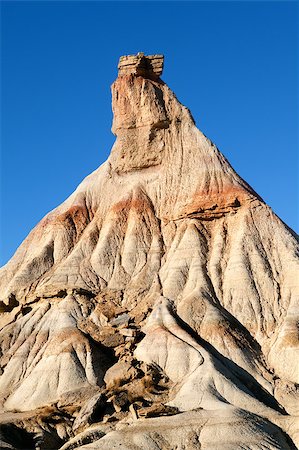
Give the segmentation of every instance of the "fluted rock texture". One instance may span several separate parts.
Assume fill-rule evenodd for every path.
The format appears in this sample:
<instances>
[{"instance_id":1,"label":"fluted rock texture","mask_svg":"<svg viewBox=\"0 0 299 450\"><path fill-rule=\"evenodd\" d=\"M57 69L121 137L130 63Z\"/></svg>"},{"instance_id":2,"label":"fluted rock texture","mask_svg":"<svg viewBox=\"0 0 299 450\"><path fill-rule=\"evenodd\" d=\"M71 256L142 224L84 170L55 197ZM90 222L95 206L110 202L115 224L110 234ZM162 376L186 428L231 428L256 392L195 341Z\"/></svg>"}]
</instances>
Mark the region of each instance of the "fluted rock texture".
<instances>
[{"instance_id":1,"label":"fluted rock texture","mask_svg":"<svg viewBox=\"0 0 299 450\"><path fill-rule=\"evenodd\" d=\"M161 79L164 57L140 55L120 58L118 79L112 85L113 131L117 138L108 160L82 182L72 195L38 224L0 273L1 291L0 341L1 345L2 440L4 448L17 448L17 433L24 432L33 437L32 448L136 449L294 449L298 443L298 303L298 240L294 233L281 221L245 181L240 178L217 148L197 129L190 113ZM7 439L7 426L15 437L15 442Z\"/></svg>"}]
</instances>

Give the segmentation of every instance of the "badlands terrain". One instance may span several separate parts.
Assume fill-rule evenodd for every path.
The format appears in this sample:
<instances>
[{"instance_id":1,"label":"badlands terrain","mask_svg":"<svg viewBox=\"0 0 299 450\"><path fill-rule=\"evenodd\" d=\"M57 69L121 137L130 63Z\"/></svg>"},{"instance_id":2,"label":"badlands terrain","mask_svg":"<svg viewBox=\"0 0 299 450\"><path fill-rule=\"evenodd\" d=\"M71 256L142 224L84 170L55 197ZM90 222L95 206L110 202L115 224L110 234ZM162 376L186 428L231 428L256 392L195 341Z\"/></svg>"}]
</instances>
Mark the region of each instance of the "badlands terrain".
<instances>
[{"instance_id":1,"label":"badlands terrain","mask_svg":"<svg viewBox=\"0 0 299 450\"><path fill-rule=\"evenodd\" d=\"M120 58L118 77L112 86L113 130L116 140L108 160L84 180L67 200L51 212L35 227L0 273L0 357L1 377L0 449L158 450L242 450L295 450L299 444L298 401L299 368L298 363L298 238L234 170L212 142L197 129L191 114L162 80L163 55L145 56L141 54Z\"/></svg>"}]
</instances>

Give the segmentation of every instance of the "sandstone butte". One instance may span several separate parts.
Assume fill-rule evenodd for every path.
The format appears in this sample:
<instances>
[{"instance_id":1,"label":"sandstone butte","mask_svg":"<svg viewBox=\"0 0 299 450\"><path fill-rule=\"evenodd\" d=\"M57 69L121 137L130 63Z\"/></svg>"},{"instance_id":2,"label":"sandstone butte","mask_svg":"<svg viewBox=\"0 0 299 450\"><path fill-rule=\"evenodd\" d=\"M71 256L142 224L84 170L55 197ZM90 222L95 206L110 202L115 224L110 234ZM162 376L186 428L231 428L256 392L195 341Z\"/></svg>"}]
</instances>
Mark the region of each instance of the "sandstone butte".
<instances>
[{"instance_id":1,"label":"sandstone butte","mask_svg":"<svg viewBox=\"0 0 299 450\"><path fill-rule=\"evenodd\" d=\"M112 84L113 132L117 137L108 160L84 180L67 200L51 212L36 226L1 272L1 378L1 448L12 449L187 450L296 449L299 443L298 420L298 318L298 240L294 232L283 223L245 181L240 178L214 144L197 129L190 112L160 78L163 67L163 55L145 56L141 54L120 58L118 79Z\"/></svg>"}]
</instances>

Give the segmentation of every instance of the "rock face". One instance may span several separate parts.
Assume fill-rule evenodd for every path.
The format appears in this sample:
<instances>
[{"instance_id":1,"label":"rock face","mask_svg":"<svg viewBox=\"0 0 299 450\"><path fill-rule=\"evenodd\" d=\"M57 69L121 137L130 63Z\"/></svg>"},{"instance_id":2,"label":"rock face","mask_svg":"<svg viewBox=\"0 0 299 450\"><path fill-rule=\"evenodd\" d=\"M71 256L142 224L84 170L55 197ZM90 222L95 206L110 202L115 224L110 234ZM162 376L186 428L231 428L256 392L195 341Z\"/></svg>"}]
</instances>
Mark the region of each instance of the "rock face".
<instances>
[{"instance_id":1,"label":"rock face","mask_svg":"<svg viewBox=\"0 0 299 450\"><path fill-rule=\"evenodd\" d=\"M164 59L163 55L154 55L146 56L141 52L136 55L124 56L120 58L118 66L119 72L119 76L122 76L132 74L146 78L149 78L158 80L163 71L163 67Z\"/></svg>"},{"instance_id":2,"label":"rock face","mask_svg":"<svg viewBox=\"0 0 299 450\"><path fill-rule=\"evenodd\" d=\"M188 109L181 104L160 77L163 67L163 56L139 54L120 58L119 75L112 87L113 131L117 138L107 162L85 179L65 202L46 216L29 235L6 266L1 269L1 312L0 321L2 413L0 417L4 427L26 432L36 448L61 448L121 449L294 449L298 443L298 329L298 240L293 232L281 221L245 181L240 178L217 148L198 130ZM21 448L9 441L3 436L3 448Z\"/></svg>"}]
</instances>

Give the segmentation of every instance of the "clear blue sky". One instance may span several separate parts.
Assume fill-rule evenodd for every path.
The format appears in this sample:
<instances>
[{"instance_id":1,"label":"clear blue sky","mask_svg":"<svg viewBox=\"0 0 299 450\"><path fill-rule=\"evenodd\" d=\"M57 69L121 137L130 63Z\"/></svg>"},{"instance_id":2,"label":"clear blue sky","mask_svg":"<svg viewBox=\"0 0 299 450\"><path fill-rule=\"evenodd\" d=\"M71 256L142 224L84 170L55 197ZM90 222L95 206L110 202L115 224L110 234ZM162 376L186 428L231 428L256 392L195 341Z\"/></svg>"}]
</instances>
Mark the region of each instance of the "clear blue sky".
<instances>
[{"instance_id":1,"label":"clear blue sky","mask_svg":"<svg viewBox=\"0 0 299 450\"><path fill-rule=\"evenodd\" d=\"M1 3L2 37L2 94L1 251L1 264L5 263L34 226L43 216L69 196L83 178L96 168L107 158L114 140L110 131L112 115L111 108L110 85L116 77L118 56L142 51L148 54L161 53L165 54L165 68L163 78L175 92L180 101L190 108L199 128L217 145L240 175L252 186L287 224L298 232L298 2L89 2L12 2Z\"/></svg>"}]
</instances>

